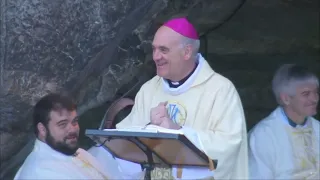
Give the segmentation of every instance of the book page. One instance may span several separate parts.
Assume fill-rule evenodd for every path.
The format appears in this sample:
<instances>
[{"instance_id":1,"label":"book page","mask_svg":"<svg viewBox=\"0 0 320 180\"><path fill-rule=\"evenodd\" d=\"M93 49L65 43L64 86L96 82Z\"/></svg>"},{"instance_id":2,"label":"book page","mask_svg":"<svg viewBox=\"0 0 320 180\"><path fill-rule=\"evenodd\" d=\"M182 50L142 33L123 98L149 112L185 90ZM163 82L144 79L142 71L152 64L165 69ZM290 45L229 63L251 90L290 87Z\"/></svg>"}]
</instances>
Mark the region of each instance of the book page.
<instances>
[{"instance_id":1,"label":"book page","mask_svg":"<svg viewBox=\"0 0 320 180\"><path fill-rule=\"evenodd\" d=\"M104 131L112 131L127 132L141 132L154 133L158 133L158 130L156 129L143 129L143 127L136 126L132 126L134 127L119 129L104 129Z\"/></svg>"},{"instance_id":2,"label":"book page","mask_svg":"<svg viewBox=\"0 0 320 180\"><path fill-rule=\"evenodd\" d=\"M163 133L178 134L182 134L184 133L180 130L169 129L154 125L149 125L145 128L148 130L155 129L157 129L157 131Z\"/></svg>"},{"instance_id":3,"label":"book page","mask_svg":"<svg viewBox=\"0 0 320 180\"><path fill-rule=\"evenodd\" d=\"M175 130L169 129L154 125L149 125L146 127L136 126L128 127L130 128L116 129L104 129L104 131L118 131L135 132L140 132L157 133L161 133L178 134L182 134L184 133L180 130Z\"/></svg>"}]
</instances>

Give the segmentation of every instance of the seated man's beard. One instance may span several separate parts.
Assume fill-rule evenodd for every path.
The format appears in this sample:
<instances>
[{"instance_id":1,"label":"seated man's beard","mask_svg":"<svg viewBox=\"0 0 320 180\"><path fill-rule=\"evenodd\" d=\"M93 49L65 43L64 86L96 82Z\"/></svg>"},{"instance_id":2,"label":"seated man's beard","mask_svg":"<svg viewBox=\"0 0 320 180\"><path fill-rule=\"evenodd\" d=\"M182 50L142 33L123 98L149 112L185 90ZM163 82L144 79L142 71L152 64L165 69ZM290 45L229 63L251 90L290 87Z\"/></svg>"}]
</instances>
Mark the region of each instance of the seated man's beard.
<instances>
[{"instance_id":1,"label":"seated man's beard","mask_svg":"<svg viewBox=\"0 0 320 180\"><path fill-rule=\"evenodd\" d=\"M58 142L54 139L49 130L48 129L48 133L45 139L46 143L53 149L66 155L71 155L75 154L79 147L78 148L78 143L76 146L72 147L71 148L68 144L67 145L65 141L63 142ZM75 134L75 135L78 139L78 135Z\"/></svg>"}]
</instances>

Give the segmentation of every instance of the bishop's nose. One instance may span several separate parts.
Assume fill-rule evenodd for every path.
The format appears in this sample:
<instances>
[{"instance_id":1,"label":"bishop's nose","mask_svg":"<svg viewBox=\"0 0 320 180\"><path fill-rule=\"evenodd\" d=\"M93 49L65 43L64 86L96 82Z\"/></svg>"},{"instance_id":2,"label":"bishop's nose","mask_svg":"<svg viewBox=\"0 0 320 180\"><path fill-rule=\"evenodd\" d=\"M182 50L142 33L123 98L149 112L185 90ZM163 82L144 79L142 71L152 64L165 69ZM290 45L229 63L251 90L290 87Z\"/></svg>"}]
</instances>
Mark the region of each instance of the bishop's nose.
<instances>
[{"instance_id":1,"label":"bishop's nose","mask_svg":"<svg viewBox=\"0 0 320 180\"><path fill-rule=\"evenodd\" d=\"M158 61L162 59L162 55L161 54L158 50L154 50L153 53L153 59L154 61Z\"/></svg>"}]
</instances>

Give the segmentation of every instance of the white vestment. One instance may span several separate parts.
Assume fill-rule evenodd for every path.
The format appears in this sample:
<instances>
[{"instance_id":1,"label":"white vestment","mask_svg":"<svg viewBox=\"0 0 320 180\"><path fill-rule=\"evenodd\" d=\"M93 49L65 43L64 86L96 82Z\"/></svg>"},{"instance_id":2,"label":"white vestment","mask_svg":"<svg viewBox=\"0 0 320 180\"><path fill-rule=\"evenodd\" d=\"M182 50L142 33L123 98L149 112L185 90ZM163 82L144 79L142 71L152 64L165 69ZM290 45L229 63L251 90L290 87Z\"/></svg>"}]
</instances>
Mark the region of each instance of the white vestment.
<instances>
[{"instance_id":1,"label":"white vestment","mask_svg":"<svg viewBox=\"0 0 320 180\"><path fill-rule=\"evenodd\" d=\"M76 155L68 156L61 153L53 149L45 143L37 139L36 139L33 151L30 153L17 173L14 179L28 179L33 180L37 179L41 180L46 179L107 179L118 179L117 175L120 172L112 172L109 170L104 168L100 164L94 157L84 150L80 148L77 150Z\"/></svg>"},{"instance_id":2,"label":"white vestment","mask_svg":"<svg viewBox=\"0 0 320 180\"><path fill-rule=\"evenodd\" d=\"M119 178L124 179L143 179L144 175L144 170L143 172L140 164L139 164L124 160L114 157L113 156L109 151L102 146L98 147L93 146L87 151L100 161L104 168L109 169L117 168L120 172Z\"/></svg>"},{"instance_id":3,"label":"white vestment","mask_svg":"<svg viewBox=\"0 0 320 180\"><path fill-rule=\"evenodd\" d=\"M257 124L249 133L249 163L250 179L319 179L319 157L319 136L320 125L319 121L309 116L304 126L297 125L296 127L289 125L288 120L282 108L279 107L267 117Z\"/></svg>"},{"instance_id":4,"label":"white vestment","mask_svg":"<svg viewBox=\"0 0 320 180\"><path fill-rule=\"evenodd\" d=\"M213 70L204 58L198 53L198 65L193 73L182 85L177 88L171 88L163 78L156 76L144 84L139 91L135 99L135 103L131 112L125 119L116 125L118 129L129 128L133 126L144 126L150 122L150 114L151 108L155 107L161 102L168 102L166 107L170 118L173 122L182 126L182 130L185 135L196 147L204 152L209 158L218 160L218 165L214 172L207 167L183 167L181 179L213 179L247 179L248 175L247 138L246 124L241 101L237 91L232 82ZM179 179L176 167L171 168L155 168L151 175L152 179ZM173 149L171 153L180 153Z\"/></svg>"}]
</instances>

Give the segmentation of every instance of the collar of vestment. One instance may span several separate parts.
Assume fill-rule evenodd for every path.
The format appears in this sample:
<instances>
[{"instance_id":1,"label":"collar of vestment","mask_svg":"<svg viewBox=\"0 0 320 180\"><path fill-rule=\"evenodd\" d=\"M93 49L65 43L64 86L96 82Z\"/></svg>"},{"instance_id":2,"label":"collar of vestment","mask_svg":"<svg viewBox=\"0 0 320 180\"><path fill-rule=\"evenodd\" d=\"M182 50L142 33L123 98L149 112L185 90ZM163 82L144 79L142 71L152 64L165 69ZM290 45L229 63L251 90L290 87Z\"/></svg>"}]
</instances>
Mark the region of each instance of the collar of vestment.
<instances>
[{"instance_id":1,"label":"collar of vestment","mask_svg":"<svg viewBox=\"0 0 320 180\"><path fill-rule=\"evenodd\" d=\"M294 128L299 127L305 127L307 123L308 119L308 117L305 118L302 124L298 124L296 123L292 120L287 115L283 107L280 107L281 112L282 116L282 119L286 121L284 122L287 122L290 126Z\"/></svg>"},{"instance_id":2,"label":"collar of vestment","mask_svg":"<svg viewBox=\"0 0 320 180\"><path fill-rule=\"evenodd\" d=\"M189 80L189 77L193 74L197 67L199 63L198 58L197 61L195 64L195 66L191 72L184 78L179 81L175 82L168 79L165 79L167 82L170 88L177 88L183 84L183 83L187 81L188 78Z\"/></svg>"},{"instance_id":3,"label":"collar of vestment","mask_svg":"<svg viewBox=\"0 0 320 180\"><path fill-rule=\"evenodd\" d=\"M214 72L210 66L200 53L197 54L198 64L193 73L187 79L183 84L176 88L174 88L170 87L169 83L163 78L161 78L161 79L163 86L164 91L172 95L177 95L181 94L185 92L189 89L193 87L201 84L206 82L213 74L214 76Z\"/></svg>"}]
</instances>

